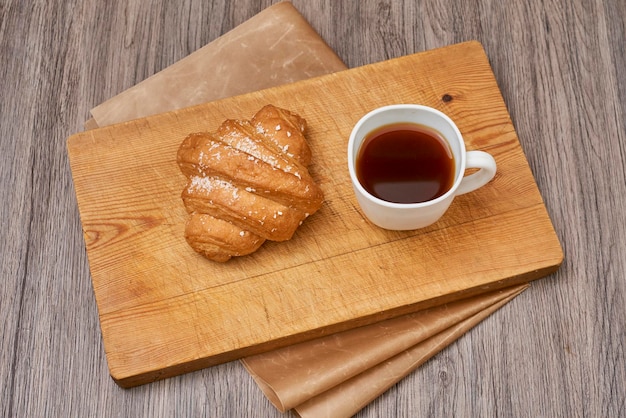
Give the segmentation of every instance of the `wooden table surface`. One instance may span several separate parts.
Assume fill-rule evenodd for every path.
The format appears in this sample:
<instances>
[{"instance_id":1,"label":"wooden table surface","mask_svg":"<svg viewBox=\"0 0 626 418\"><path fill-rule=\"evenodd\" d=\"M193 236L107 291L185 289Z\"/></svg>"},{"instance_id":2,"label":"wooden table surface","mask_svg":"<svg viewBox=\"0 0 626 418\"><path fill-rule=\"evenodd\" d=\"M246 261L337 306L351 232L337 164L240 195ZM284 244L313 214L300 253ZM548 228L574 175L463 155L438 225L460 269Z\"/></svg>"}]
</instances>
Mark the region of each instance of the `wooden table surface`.
<instances>
[{"instance_id":1,"label":"wooden table surface","mask_svg":"<svg viewBox=\"0 0 626 418\"><path fill-rule=\"evenodd\" d=\"M483 43L521 142L565 252L565 261L557 273L540 281L362 410L359 417L398 416L626 417L626 91L626 3L622 0L566 0L503 2L485 0L379 1L293 0L294 5L348 65L353 67L472 39ZM81 130L91 108L184 57L276 2L270 0L96 1L33 1L1 0L0 15L1 98L0 103L0 321L0 416L145 416L280 417L238 361L127 390L121 389L109 378L65 142L68 136Z\"/></svg>"}]
</instances>

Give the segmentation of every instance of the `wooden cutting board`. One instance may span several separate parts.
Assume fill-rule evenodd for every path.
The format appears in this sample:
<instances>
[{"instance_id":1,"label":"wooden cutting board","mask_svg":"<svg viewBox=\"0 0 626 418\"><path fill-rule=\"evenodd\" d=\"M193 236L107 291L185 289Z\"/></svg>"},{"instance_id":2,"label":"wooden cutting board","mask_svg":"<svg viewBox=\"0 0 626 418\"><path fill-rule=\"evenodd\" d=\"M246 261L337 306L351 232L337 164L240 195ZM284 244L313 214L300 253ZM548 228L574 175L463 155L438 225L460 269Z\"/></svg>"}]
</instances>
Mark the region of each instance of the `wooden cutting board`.
<instances>
[{"instance_id":1,"label":"wooden cutting board","mask_svg":"<svg viewBox=\"0 0 626 418\"><path fill-rule=\"evenodd\" d=\"M556 270L564 256L481 44L468 42L350 70L86 132L69 137L67 144L110 372L119 385L129 387L227 361L495 289L540 278ZM319 181L327 198L321 210L306 220L289 242L267 243L256 253L221 264L208 261L191 250L182 236L187 215L179 195L186 183L175 162L177 148L187 133L215 129L225 118L248 118L268 102L299 113L309 121L307 134L313 153L312 175ZM465 137L467 148L489 151L497 161L498 173L492 183L473 193L457 197L446 214L438 223L422 230L406 232L385 231L371 225L362 217L351 189L346 160L347 139L355 122L372 108L393 103L419 103L436 107L452 117Z\"/></svg>"}]
</instances>

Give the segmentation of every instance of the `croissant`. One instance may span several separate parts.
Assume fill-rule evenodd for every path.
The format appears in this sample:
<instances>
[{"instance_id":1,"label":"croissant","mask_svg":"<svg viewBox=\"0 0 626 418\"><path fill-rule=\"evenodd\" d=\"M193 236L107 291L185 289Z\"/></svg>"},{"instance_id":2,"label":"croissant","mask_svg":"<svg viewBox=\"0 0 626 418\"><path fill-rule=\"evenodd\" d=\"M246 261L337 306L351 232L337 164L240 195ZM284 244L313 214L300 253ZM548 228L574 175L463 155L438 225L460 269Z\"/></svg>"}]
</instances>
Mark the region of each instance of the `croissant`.
<instances>
[{"instance_id":1,"label":"croissant","mask_svg":"<svg viewBox=\"0 0 626 418\"><path fill-rule=\"evenodd\" d=\"M192 248L209 259L220 262L228 261L231 257L249 254L257 250L266 240L279 241L289 240L303 221L321 207L324 197L321 189L311 176L307 168L311 160L311 151L304 136L306 121L297 114L268 104L257 112L251 120L225 120L215 132L193 133L187 136L178 149L177 162L182 172L189 179L181 195L189 216L185 230L185 238Z\"/></svg>"}]
</instances>

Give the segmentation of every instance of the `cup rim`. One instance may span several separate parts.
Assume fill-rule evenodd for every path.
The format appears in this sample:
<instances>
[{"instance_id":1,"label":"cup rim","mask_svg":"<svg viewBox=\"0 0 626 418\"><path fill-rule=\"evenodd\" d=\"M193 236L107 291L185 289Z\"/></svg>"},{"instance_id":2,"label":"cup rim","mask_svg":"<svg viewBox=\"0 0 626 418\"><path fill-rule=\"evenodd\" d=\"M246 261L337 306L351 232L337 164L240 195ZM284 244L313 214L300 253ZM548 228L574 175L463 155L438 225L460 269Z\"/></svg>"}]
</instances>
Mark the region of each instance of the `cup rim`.
<instances>
[{"instance_id":1,"label":"cup rim","mask_svg":"<svg viewBox=\"0 0 626 418\"><path fill-rule=\"evenodd\" d=\"M411 209L430 206L453 197L464 176L466 161L466 149L463 137L457 126L451 118L443 112L435 108L429 106L417 104L393 104L376 108L363 115L354 126L349 137L348 148L348 163L349 173L353 187L357 188L360 194L377 204L383 206L390 208L402 208ZM443 119L451 127L458 139L460 150L460 154L459 158L455 158L455 164L460 158L460 167L455 167L455 180L452 186L443 194L437 198L422 202L410 203L405 203L391 202L377 197L373 195L364 188L356 175L355 162L357 156L358 150L355 150L356 134L363 124L372 117L380 113L404 109L422 111L432 113ZM451 140L442 134L447 141Z\"/></svg>"}]
</instances>

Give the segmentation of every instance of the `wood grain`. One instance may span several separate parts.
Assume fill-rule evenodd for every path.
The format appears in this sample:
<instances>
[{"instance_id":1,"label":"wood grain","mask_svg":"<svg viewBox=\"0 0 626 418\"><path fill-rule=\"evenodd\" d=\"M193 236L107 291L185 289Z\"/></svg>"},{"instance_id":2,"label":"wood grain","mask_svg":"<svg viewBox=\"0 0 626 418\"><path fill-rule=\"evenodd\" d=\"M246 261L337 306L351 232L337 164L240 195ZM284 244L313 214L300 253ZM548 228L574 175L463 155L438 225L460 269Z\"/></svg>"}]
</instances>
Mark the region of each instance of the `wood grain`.
<instances>
[{"instance_id":1,"label":"wood grain","mask_svg":"<svg viewBox=\"0 0 626 418\"><path fill-rule=\"evenodd\" d=\"M539 282L364 409L358 416L626 416L625 300L626 242L626 113L626 80L623 76L626 6L621 0L497 2L486 0L436 0L431 2L294 0L294 4L350 68L472 39L483 43L520 141L566 255L562 268L551 278ZM228 363L134 389L122 390L109 378L65 144L66 137L81 130L91 108L189 54L274 3L268 0L211 1L185 0L172 4L158 0L139 2L7 1L0 3L0 54L3 58L0 110L0 316L3 330L0 342L0 415L5 416L279 416L238 363Z\"/></svg>"},{"instance_id":2,"label":"wood grain","mask_svg":"<svg viewBox=\"0 0 626 418\"><path fill-rule=\"evenodd\" d=\"M192 368L210 365L310 338L310 334L321 335L484 291L505 287L552 273L562 262L561 249L518 141L481 44L468 42L379 63L75 135L68 139L68 149L110 369L114 379L124 387L153 381ZM290 109L308 119L308 140L314 157L311 167L326 196L323 208L306 221L296 236L286 243L269 243L254 254L223 264L208 262L191 250L185 241L183 231L187 214L179 196L186 182L174 160L178 146L188 133L214 129L226 118L246 118L267 102ZM349 132L361 115L376 107L393 103L419 103L440 107L456 121L469 148L491 151L499 166L497 178L482 190L458 198L444 218L429 228L408 232L388 232L370 225L358 211L347 172L346 149Z\"/></svg>"}]
</instances>

